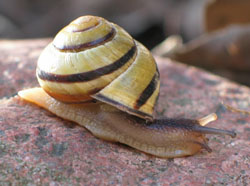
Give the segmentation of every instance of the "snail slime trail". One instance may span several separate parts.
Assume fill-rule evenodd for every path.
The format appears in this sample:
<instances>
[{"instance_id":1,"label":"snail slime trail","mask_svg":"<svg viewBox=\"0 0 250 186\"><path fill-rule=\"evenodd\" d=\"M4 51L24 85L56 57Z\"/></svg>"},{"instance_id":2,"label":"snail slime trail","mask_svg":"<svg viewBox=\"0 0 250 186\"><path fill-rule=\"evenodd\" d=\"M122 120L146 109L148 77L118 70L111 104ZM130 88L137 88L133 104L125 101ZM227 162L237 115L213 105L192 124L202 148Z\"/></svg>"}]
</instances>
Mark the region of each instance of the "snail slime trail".
<instances>
[{"instance_id":1,"label":"snail slime trail","mask_svg":"<svg viewBox=\"0 0 250 186\"><path fill-rule=\"evenodd\" d=\"M117 25L106 20L100 17L92 16L82 16L75 20L65 27L56 35L54 39L43 51L38 59L36 75L41 88L33 88L21 91L18 93L21 98L42 107L60 117L77 123L86 128L95 136L102 139L122 143L149 154L164 158L188 156L196 153L203 149L211 151L207 144L205 134L215 134L235 136L234 132L230 131L205 127L207 123L216 120L216 115L212 114L196 120L184 119L169 119L171 118L158 119L153 117L154 107L159 94L160 83L159 72L152 54L142 44L135 40L123 29ZM90 101L95 99L95 103Z\"/></svg>"}]
</instances>

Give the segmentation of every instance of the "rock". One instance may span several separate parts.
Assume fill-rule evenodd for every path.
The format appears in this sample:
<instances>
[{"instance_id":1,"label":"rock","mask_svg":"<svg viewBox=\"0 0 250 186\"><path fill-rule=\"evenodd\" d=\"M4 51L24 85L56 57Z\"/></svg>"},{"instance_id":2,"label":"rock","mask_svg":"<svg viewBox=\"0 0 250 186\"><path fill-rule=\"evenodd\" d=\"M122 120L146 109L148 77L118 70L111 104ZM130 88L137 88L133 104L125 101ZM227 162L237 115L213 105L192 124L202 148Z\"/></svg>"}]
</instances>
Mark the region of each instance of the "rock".
<instances>
[{"instance_id":1,"label":"rock","mask_svg":"<svg viewBox=\"0 0 250 186\"><path fill-rule=\"evenodd\" d=\"M123 145L107 142L96 138L83 128L69 121L65 121L38 107L20 100L18 96L12 97L16 92L24 88L38 85L35 78L35 64L40 51L50 40L39 40L7 41L0 41L0 49L1 53L0 60L1 65L0 92L2 99L0 106L0 185L6 185L10 184L17 185L76 185L80 184L89 185L168 185L212 185L216 184L229 185L249 185L249 147L250 117L241 113L234 113L226 109L221 103L222 101L235 107L247 110L250 106L249 89L193 67L189 67L168 59L156 57L161 75L161 91L156 112L158 116L198 118L213 112L218 113L219 119L208 126L233 130L239 135L233 139L227 136L221 136L209 135L209 145L213 150L212 154L204 151L190 157L171 159L161 159L143 153Z\"/></svg>"},{"instance_id":2,"label":"rock","mask_svg":"<svg viewBox=\"0 0 250 186\"><path fill-rule=\"evenodd\" d=\"M38 84L35 75L36 62L39 55L42 49L49 43L50 39L45 39L43 40L19 40L11 42L7 40L0 40L0 49L1 53L0 58L0 64L1 62L0 69L1 74L0 81L0 97L10 97L15 94L16 94L18 90L25 88L31 87L35 85L38 86Z\"/></svg>"}]
</instances>

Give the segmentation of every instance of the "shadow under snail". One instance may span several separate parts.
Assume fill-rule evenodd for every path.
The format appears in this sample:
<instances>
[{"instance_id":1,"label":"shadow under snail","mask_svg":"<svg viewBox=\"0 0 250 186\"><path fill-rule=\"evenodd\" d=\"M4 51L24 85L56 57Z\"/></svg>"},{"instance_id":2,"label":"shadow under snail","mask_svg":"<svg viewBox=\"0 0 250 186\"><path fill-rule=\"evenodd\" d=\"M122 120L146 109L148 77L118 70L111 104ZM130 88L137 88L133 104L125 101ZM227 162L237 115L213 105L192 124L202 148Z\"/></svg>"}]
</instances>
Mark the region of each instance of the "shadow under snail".
<instances>
[{"instance_id":1,"label":"shadow under snail","mask_svg":"<svg viewBox=\"0 0 250 186\"><path fill-rule=\"evenodd\" d=\"M60 117L77 123L85 127L95 136L105 140L122 143L149 154L164 158L177 157L192 155L200 151L202 148L211 151L207 144L205 134L225 134L234 137L236 134L232 131L210 128L203 126L210 122L216 120L217 116L212 114L197 120L185 119L157 119L153 118L154 105L158 97L160 85L158 69L154 59L148 49L134 39L122 28L102 18L94 16L82 16L72 22L58 33L54 39L44 50L39 57L37 67L36 74L41 88L33 88L21 91L18 93L20 97L27 101L34 103L46 109Z\"/></svg>"}]
</instances>

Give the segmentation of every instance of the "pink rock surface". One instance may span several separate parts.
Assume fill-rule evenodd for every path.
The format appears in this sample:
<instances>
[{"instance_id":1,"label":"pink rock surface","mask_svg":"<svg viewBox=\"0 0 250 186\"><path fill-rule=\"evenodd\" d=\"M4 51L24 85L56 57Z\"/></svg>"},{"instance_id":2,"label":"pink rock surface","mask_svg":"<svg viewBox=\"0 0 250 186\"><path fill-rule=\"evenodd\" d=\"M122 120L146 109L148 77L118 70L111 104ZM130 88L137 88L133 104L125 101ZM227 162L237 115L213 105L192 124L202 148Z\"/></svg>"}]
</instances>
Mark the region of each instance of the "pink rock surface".
<instances>
[{"instance_id":1,"label":"pink rock surface","mask_svg":"<svg viewBox=\"0 0 250 186\"><path fill-rule=\"evenodd\" d=\"M16 95L13 99L12 95L25 87L38 86L35 77L35 63L42 48L47 44L49 40L29 40L27 41L0 41L0 71L2 75L0 79L0 96L9 98L1 100L0 109L0 185L16 184L23 185L33 184L42 185L141 185L214 185L249 185L250 135L250 116L229 111L220 103L223 102L245 110L250 109L250 89L236 84L193 67L188 67L168 59L156 58L158 63L161 76L161 91L156 112L157 116L199 118L212 112L216 112L220 118L216 121L208 125L217 128L231 129L237 131L237 137L233 139L227 136L208 135L209 145L213 150L212 154L204 151L190 157L171 159L162 159L147 155L124 145L107 142L96 138L85 129L69 121L65 121L38 107L20 100Z\"/></svg>"}]
</instances>

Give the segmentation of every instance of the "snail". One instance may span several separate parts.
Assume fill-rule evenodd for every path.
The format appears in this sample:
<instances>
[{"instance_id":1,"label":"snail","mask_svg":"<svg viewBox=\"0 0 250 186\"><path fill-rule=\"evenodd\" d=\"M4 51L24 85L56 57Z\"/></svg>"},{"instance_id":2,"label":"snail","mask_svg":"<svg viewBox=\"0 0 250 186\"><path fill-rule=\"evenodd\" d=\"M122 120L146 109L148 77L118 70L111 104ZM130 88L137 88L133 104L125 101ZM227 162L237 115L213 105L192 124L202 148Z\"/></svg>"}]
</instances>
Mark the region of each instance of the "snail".
<instances>
[{"instance_id":1,"label":"snail","mask_svg":"<svg viewBox=\"0 0 250 186\"><path fill-rule=\"evenodd\" d=\"M166 158L181 157L195 154L202 149L211 150L207 144L207 140L204 134L218 134L229 135L234 138L237 134L233 131L204 127L208 123L217 119L216 114L211 114L200 119L193 120L189 119L172 119L168 118L158 119L153 117L154 107L157 101L160 86L159 73L154 59L148 49L140 43L132 38L126 31L117 25L108 21L103 18L94 16L83 16L78 18L65 27L56 35L54 39L43 51L38 60L36 72L37 78L41 87L32 88L23 90L18 93L21 98L42 107L60 117L77 123L85 127L96 137L109 141L122 143L132 147L140 151L159 157Z\"/></svg>"}]
</instances>

